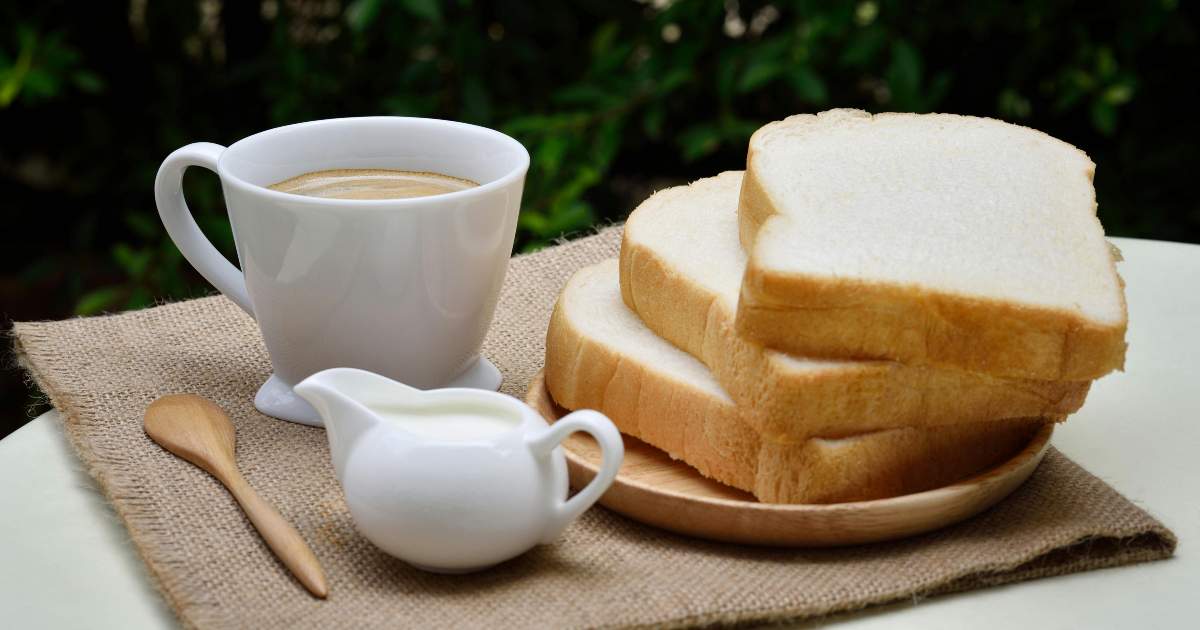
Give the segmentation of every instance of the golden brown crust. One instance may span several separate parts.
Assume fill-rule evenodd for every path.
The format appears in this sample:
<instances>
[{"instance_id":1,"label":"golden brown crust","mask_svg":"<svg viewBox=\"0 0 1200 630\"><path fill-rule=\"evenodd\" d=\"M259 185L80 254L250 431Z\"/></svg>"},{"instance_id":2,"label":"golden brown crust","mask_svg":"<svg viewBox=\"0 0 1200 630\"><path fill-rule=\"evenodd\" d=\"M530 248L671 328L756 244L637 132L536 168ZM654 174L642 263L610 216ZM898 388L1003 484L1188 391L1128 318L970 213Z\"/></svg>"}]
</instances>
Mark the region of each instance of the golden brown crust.
<instances>
[{"instance_id":1,"label":"golden brown crust","mask_svg":"<svg viewBox=\"0 0 1200 630\"><path fill-rule=\"evenodd\" d=\"M1121 292L1122 322L1113 326L1101 326L1072 312L880 282L774 273L758 265L753 248L758 232L771 222L779 206L757 178L755 141L752 137L739 203L739 236L749 258L736 318L736 330L769 347L806 356L848 359L889 359L909 364L938 366L1008 377L1051 380L1091 380L1124 366L1127 309Z\"/></svg>"},{"instance_id":2,"label":"golden brown crust","mask_svg":"<svg viewBox=\"0 0 1200 630\"><path fill-rule=\"evenodd\" d=\"M767 195L754 171L747 169L743 174L742 183L739 194L738 222L739 232L739 240L745 252L753 251L753 246L760 227L771 215L773 205L767 201ZM753 159L754 153L750 152L747 159L747 164Z\"/></svg>"},{"instance_id":3,"label":"golden brown crust","mask_svg":"<svg viewBox=\"0 0 1200 630\"><path fill-rule=\"evenodd\" d=\"M878 499L927 490L947 485L1000 464L1028 444L1042 424L1037 419L1009 419L995 422L967 424L936 429L898 429L869 433L836 442L815 438L803 444L782 444L763 441L759 456L759 468L773 471L771 475L759 475L755 492L756 496L781 497L803 496L808 503L829 503Z\"/></svg>"},{"instance_id":4,"label":"golden brown crust","mask_svg":"<svg viewBox=\"0 0 1200 630\"><path fill-rule=\"evenodd\" d=\"M547 333L545 378L548 390L559 404L569 409L592 408L608 415L621 430L665 451L713 479L750 492L763 501L782 503L826 503L883 498L943 486L998 464L1024 446L1042 423L1037 419L1018 419L962 425L934 430L909 428L875 432L839 440L814 439L798 443L780 443L761 438L730 401L677 380L582 333L565 313L561 303L555 307Z\"/></svg>"},{"instance_id":5,"label":"golden brown crust","mask_svg":"<svg viewBox=\"0 0 1200 630\"><path fill-rule=\"evenodd\" d=\"M647 366L583 334L565 315L560 299L553 312L547 332L545 378L547 389L557 403L568 409L594 408L609 416L622 432L642 440L689 464L706 476L743 490L752 491L755 485L757 449L757 435L738 417L729 403L654 372L652 366ZM713 422L712 438L704 425Z\"/></svg>"},{"instance_id":6,"label":"golden brown crust","mask_svg":"<svg viewBox=\"0 0 1200 630\"><path fill-rule=\"evenodd\" d=\"M793 371L782 357L734 330L735 313L721 304L705 289L676 272L652 245L637 236L637 209L627 222L620 257L621 297L652 331L707 365L719 383L739 405L753 410L745 420L772 441L799 442L815 435L836 436L890 428L940 426L1017 417L1046 417L1061 419L1081 406L1091 383L1000 378L982 374L880 361L848 362L835 369Z\"/></svg>"},{"instance_id":7,"label":"golden brown crust","mask_svg":"<svg viewBox=\"0 0 1200 630\"><path fill-rule=\"evenodd\" d=\"M1065 311L1032 308L996 300L988 300L909 287L770 273L759 268L752 261L748 266L736 316L738 332L776 349L816 357L851 359L890 359L913 365L927 365L1018 378L1053 380L1080 380L1096 378L1124 366L1125 326L1104 327Z\"/></svg>"}]
</instances>

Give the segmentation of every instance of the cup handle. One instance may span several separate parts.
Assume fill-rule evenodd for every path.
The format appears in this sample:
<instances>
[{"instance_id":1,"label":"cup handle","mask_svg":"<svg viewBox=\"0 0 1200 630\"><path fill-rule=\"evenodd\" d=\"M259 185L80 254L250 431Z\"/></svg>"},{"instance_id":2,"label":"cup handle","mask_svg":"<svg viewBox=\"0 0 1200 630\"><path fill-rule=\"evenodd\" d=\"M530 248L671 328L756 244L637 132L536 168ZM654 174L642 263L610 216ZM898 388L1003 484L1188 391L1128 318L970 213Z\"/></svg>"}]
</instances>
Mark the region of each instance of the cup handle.
<instances>
[{"instance_id":1,"label":"cup handle","mask_svg":"<svg viewBox=\"0 0 1200 630\"><path fill-rule=\"evenodd\" d=\"M181 185L184 172L190 166L200 166L216 172L218 160L225 147L211 143L202 142L190 144L174 151L165 159L157 173L154 189L156 204L162 221L169 235L186 259L216 288L253 317L253 312L242 272L225 258L204 235L192 216L184 198Z\"/></svg>"},{"instance_id":2,"label":"cup handle","mask_svg":"<svg viewBox=\"0 0 1200 630\"><path fill-rule=\"evenodd\" d=\"M593 410L578 410L560 419L542 433L530 439L529 444L533 452L541 456L547 456L564 440L571 434L578 431L586 432L595 438L601 447L602 463L598 474L582 489L568 500L555 502L551 521L543 537L543 542L550 543L573 521L596 502L611 485L617 474L624 455L623 441L617 428L605 415Z\"/></svg>"}]
</instances>

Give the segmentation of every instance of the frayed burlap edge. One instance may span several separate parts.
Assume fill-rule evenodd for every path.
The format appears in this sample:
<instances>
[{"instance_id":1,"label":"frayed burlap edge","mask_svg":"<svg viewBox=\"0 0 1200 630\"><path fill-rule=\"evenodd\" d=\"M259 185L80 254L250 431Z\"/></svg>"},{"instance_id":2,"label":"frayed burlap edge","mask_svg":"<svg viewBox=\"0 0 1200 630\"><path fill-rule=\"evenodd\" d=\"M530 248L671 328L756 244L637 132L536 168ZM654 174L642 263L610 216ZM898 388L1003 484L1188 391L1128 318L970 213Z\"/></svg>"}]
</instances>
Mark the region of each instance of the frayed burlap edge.
<instances>
[{"instance_id":1,"label":"frayed burlap edge","mask_svg":"<svg viewBox=\"0 0 1200 630\"><path fill-rule=\"evenodd\" d=\"M82 436L82 432L63 430L66 440L102 495L113 509L129 537L133 547L149 573L153 587L165 600L185 628L198 628L205 625L229 626L231 620L215 601L208 600L200 594L206 592L202 585L189 583L185 562L186 552L170 537L162 534L160 514L147 506L147 493L139 490L139 485L118 472L124 460L119 453L99 453ZM34 381L63 419L64 429L69 426L86 426L86 420L66 410L82 408L77 401L69 401L68 396L52 387L25 353L21 339L22 335L34 341L43 335L36 327L16 323L10 331L15 361ZM181 570L171 571L172 566Z\"/></svg>"},{"instance_id":2,"label":"frayed burlap edge","mask_svg":"<svg viewBox=\"0 0 1200 630\"><path fill-rule=\"evenodd\" d=\"M1171 531L1161 526L1156 531L1132 530L1129 535L1083 539L1065 547L1050 545L1031 554L1029 559L1015 562L999 563L981 570L966 572L942 584L929 583L910 594L898 597L887 594L861 602L851 607L834 604L820 610L804 609L751 609L678 618L664 624L633 626L639 628L682 628L772 625L793 623L818 624L822 621L880 606L908 603L915 604L932 597L1057 576L1168 559L1173 555L1178 541Z\"/></svg>"}]
</instances>

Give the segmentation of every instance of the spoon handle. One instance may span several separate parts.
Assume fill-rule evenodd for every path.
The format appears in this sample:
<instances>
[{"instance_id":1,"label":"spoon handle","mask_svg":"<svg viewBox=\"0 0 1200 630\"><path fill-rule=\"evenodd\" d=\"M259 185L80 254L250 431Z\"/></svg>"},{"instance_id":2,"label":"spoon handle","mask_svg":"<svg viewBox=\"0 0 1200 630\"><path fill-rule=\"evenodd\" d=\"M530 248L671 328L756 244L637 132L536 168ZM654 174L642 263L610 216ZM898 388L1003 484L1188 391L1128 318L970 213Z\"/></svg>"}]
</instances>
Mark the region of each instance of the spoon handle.
<instances>
[{"instance_id":1,"label":"spoon handle","mask_svg":"<svg viewBox=\"0 0 1200 630\"><path fill-rule=\"evenodd\" d=\"M265 501L245 480L240 474L226 475L225 484L268 546L309 592L321 599L327 597L328 589L323 571L316 557L295 528L284 519L275 508Z\"/></svg>"}]
</instances>

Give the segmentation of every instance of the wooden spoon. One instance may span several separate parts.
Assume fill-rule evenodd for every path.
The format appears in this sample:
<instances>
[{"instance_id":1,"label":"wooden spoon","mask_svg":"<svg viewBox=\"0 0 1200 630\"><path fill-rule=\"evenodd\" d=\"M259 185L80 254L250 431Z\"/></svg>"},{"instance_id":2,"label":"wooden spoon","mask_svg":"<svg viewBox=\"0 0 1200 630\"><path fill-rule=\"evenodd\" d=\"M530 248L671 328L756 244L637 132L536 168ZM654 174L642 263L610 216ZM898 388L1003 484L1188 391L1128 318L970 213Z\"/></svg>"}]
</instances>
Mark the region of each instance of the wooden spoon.
<instances>
[{"instance_id":1,"label":"wooden spoon","mask_svg":"<svg viewBox=\"0 0 1200 630\"><path fill-rule=\"evenodd\" d=\"M216 477L232 494L269 547L306 589L318 598L326 598L328 590L323 570L315 556L297 531L269 504L254 491L238 470L235 458L235 429L228 417L216 404L201 396L190 394L179 394L160 397L149 405L144 416L144 431L159 445Z\"/></svg>"}]
</instances>

